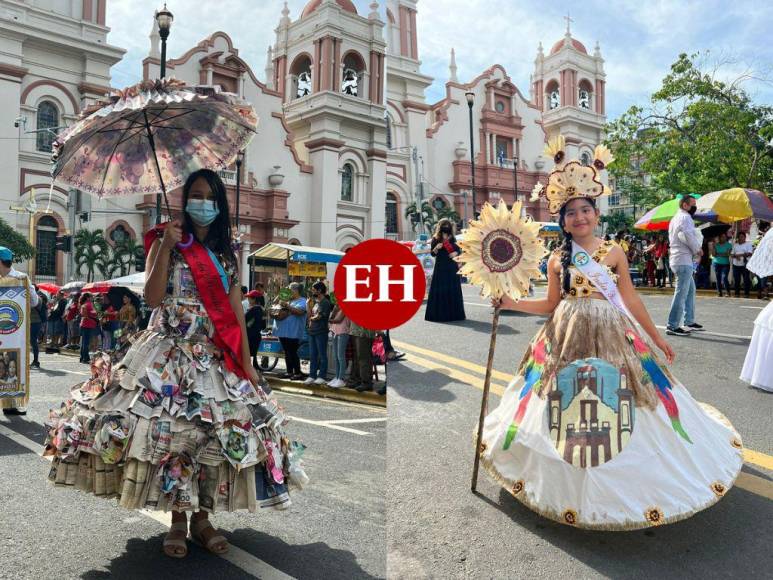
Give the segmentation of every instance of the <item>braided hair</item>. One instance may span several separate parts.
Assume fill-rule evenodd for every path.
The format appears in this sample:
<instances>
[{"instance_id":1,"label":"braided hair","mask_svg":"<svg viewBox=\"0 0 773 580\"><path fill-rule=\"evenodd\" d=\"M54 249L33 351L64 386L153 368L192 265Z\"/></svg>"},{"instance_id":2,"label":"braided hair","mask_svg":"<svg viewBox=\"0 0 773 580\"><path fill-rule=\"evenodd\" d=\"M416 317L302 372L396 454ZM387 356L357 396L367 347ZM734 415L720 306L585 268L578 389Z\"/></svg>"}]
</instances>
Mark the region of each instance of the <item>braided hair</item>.
<instances>
[{"instance_id":1,"label":"braided hair","mask_svg":"<svg viewBox=\"0 0 773 580\"><path fill-rule=\"evenodd\" d=\"M563 241L559 248L560 252L560 261L562 268L561 276L562 280L562 294L569 294L571 283L571 275L569 269L571 264L572 248L572 234L565 229L565 215L568 202L560 208L558 224L563 235ZM596 204L594 199L589 197L584 198L596 210Z\"/></svg>"}]
</instances>

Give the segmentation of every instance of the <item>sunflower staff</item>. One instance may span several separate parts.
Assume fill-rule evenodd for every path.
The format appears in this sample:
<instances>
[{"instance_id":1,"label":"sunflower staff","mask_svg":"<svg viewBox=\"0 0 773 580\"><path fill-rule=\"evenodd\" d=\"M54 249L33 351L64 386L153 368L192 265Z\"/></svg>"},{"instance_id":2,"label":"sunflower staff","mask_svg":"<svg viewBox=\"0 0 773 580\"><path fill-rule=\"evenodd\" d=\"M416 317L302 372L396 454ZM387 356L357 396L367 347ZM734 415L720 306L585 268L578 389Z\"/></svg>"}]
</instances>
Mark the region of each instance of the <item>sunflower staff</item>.
<instances>
[{"instance_id":1,"label":"sunflower staff","mask_svg":"<svg viewBox=\"0 0 773 580\"><path fill-rule=\"evenodd\" d=\"M508 294L516 299L528 294L530 277L540 276L539 261L545 252L539 233L539 223L521 219L521 202L515 202L511 212L502 200L497 208L485 203L479 220L472 221L461 246L463 252L457 260L463 264L459 273L468 276L472 284L481 285L483 297L491 296L495 305L476 441L471 490L475 492L477 483L480 455L477 451L481 447L484 421L489 393L500 311L498 301Z\"/></svg>"}]
</instances>

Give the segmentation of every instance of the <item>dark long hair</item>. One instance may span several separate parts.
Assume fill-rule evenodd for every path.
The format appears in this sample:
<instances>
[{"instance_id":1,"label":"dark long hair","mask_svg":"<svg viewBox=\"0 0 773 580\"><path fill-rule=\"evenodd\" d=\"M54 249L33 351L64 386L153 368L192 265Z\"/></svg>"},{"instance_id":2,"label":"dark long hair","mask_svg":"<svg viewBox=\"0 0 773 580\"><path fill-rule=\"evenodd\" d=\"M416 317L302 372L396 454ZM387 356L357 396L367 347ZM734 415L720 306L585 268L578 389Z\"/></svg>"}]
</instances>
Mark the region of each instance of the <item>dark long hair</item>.
<instances>
[{"instance_id":1,"label":"dark long hair","mask_svg":"<svg viewBox=\"0 0 773 580\"><path fill-rule=\"evenodd\" d=\"M441 229L446 225L450 227L451 231L449 238L450 242L456 243L455 232L455 225L451 219L447 218L441 218L437 223L434 229L432 240L432 245L438 242L442 241L442 234Z\"/></svg>"},{"instance_id":2,"label":"dark long hair","mask_svg":"<svg viewBox=\"0 0 773 580\"><path fill-rule=\"evenodd\" d=\"M210 225L204 244L215 253L219 253L234 264L238 263L232 247L232 234L229 207L225 185L217 173L208 169L199 169L189 175L183 186L182 206L184 210L187 204L191 188L194 182L200 177L206 180L215 198L216 205L219 209L219 214ZM183 216L186 232L194 232L193 223L187 212L183 211Z\"/></svg>"},{"instance_id":3,"label":"dark long hair","mask_svg":"<svg viewBox=\"0 0 773 580\"><path fill-rule=\"evenodd\" d=\"M564 294L568 294L571 286L571 275L569 269L571 263L572 247L572 235L565 228L565 215L568 201L560 208L558 224L564 237L560 250L560 261L562 268L562 288ZM595 199L588 197L583 198L596 210Z\"/></svg>"}]
</instances>

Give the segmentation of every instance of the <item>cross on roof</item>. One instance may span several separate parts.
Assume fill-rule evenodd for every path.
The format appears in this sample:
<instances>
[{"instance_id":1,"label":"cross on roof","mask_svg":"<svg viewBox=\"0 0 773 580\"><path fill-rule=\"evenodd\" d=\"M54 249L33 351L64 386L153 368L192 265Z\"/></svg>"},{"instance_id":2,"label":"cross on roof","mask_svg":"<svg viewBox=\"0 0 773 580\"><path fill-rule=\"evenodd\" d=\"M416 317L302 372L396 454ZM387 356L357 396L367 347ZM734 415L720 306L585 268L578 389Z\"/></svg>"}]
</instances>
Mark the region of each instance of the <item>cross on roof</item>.
<instances>
[{"instance_id":1,"label":"cross on roof","mask_svg":"<svg viewBox=\"0 0 773 580\"><path fill-rule=\"evenodd\" d=\"M566 20L567 24L566 30L566 34L569 35L571 34L570 30L570 26L571 22L574 22L574 19L572 19L569 12L567 12L567 15L563 18Z\"/></svg>"}]
</instances>

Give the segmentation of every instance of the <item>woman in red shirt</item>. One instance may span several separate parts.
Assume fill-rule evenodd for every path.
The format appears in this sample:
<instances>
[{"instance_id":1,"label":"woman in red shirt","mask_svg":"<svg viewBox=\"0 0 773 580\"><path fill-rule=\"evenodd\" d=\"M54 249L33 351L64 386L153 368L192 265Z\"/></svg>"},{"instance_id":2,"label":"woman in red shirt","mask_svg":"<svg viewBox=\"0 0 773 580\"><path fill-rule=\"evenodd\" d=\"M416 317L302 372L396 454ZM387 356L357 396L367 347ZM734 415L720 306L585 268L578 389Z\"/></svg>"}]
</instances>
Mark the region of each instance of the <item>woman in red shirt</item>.
<instances>
[{"instance_id":1,"label":"woman in red shirt","mask_svg":"<svg viewBox=\"0 0 773 580\"><path fill-rule=\"evenodd\" d=\"M80 323L81 339L80 362L90 364L89 347L92 338L98 330L97 313L95 308L91 299L91 293L83 293L80 299L80 313L81 319Z\"/></svg>"}]
</instances>

